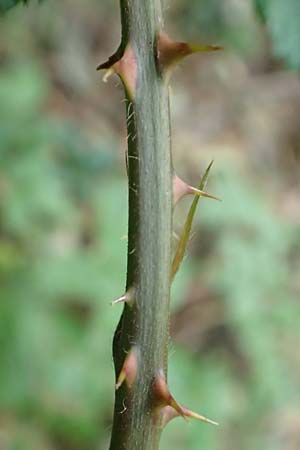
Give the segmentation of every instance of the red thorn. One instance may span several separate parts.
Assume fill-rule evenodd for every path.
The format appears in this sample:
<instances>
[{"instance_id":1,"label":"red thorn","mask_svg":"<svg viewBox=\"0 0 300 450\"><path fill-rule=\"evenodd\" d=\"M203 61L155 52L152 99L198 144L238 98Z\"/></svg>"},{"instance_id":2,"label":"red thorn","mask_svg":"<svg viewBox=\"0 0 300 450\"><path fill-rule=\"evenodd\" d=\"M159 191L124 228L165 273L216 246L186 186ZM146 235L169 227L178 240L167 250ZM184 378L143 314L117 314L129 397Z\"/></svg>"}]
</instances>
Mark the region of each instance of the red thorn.
<instances>
[{"instance_id":1,"label":"red thorn","mask_svg":"<svg viewBox=\"0 0 300 450\"><path fill-rule=\"evenodd\" d=\"M96 70L108 69L106 73L103 78L104 81L106 81L112 73L116 73L121 79L128 95L131 100L134 96L136 90L137 78L137 64L135 55L131 46L128 44L121 58L119 57L117 53L112 56L108 61L98 66Z\"/></svg>"},{"instance_id":2,"label":"red thorn","mask_svg":"<svg viewBox=\"0 0 300 450\"><path fill-rule=\"evenodd\" d=\"M156 406L164 407L168 405L174 409L180 416L184 417L184 412L179 403L174 399L169 390L163 371L160 371L156 377L154 381L154 399Z\"/></svg>"},{"instance_id":3,"label":"red thorn","mask_svg":"<svg viewBox=\"0 0 300 450\"><path fill-rule=\"evenodd\" d=\"M188 43L182 42L177 42L172 40L168 35L164 33L160 33L158 37L158 59L162 73L164 71L168 78L170 74L171 69L181 60L185 57L194 53L201 52L215 51L223 48L219 46L209 45L196 45Z\"/></svg>"},{"instance_id":4,"label":"red thorn","mask_svg":"<svg viewBox=\"0 0 300 450\"><path fill-rule=\"evenodd\" d=\"M124 362L123 366L117 380L116 385L116 389L120 388L125 380L128 387L129 388L131 388L136 378L138 366L138 363L137 348L134 346L127 355Z\"/></svg>"},{"instance_id":5,"label":"red thorn","mask_svg":"<svg viewBox=\"0 0 300 450\"><path fill-rule=\"evenodd\" d=\"M156 377L154 381L154 403L156 407L161 407L162 428L171 420L176 417L180 416L187 420L189 418L193 418L197 420L215 425L218 425L218 423L214 421L196 413L183 406L176 401L171 394L168 387L163 371L160 371Z\"/></svg>"},{"instance_id":6,"label":"red thorn","mask_svg":"<svg viewBox=\"0 0 300 450\"><path fill-rule=\"evenodd\" d=\"M220 199L216 197L198 189L189 185L186 183L175 174L174 173L173 180L173 199L174 205L183 197L187 195L196 195L204 197L213 199L221 201L220 200Z\"/></svg>"},{"instance_id":7,"label":"red thorn","mask_svg":"<svg viewBox=\"0 0 300 450\"><path fill-rule=\"evenodd\" d=\"M135 295L135 290L134 288L130 288L127 292L115 300L111 303L112 305L113 306L120 303L125 303L129 305L130 307L134 303Z\"/></svg>"},{"instance_id":8,"label":"red thorn","mask_svg":"<svg viewBox=\"0 0 300 450\"><path fill-rule=\"evenodd\" d=\"M179 416L178 412L172 407L168 405L167 405L163 407L162 412L162 421L161 423L163 428L173 419Z\"/></svg>"}]
</instances>

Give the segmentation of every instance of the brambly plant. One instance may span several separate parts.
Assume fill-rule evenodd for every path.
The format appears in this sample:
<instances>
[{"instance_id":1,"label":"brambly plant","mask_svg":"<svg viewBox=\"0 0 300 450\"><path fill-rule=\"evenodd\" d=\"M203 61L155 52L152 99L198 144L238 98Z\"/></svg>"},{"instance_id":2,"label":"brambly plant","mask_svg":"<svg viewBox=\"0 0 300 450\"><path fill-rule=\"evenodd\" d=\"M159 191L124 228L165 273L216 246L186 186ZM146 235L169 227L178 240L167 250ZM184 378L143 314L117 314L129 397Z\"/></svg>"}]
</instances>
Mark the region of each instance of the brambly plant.
<instances>
[{"instance_id":1,"label":"brambly plant","mask_svg":"<svg viewBox=\"0 0 300 450\"><path fill-rule=\"evenodd\" d=\"M228 202L225 208L208 203L200 216L201 228L197 238L208 243L200 246L186 266L197 271L203 282L214 288L209 299L209 310L215 320L209 325L204 304L192 300L199 284L190 285L189 302L178 309L175 336L184 347L169 358L169 375L166 366L167 343L149 350L139 334L138 324L143 324L146 336L152 336L150 327L167 327L165 298L147 297L148 311L144 312L143 297L138 292L141 277L129 270L135 283L117 301L113 311L107 307L105 299L113 298L112 288L115 278L122 280L121 242L113 237L123 235L125 215L121 213L116 221L113 211L124 206L124 179L110 170L114 164L112 130L107 141L104 126L99 127L85 111L95 111L89 88L74 96L69 94L83 87L67 75L94 71L97 43L106 33L103 27L115 13L110 0L80 2L34 2L19 0L0 0L2 70L0 80L1 225L0 248L2 358L1 377L1 441L6 450L19 447L35 450L47 450L62 446L69 449L107 448L107 422L113 389L110 356L112 323L126 302L123 323L127 327L118 337L129 345L122 352L115 339L119 359L116 382L120 413L125 417L114 425L114 433L120 433L120 448L157 447L160 432L172 417L193 414L175 401L174 397L197 410L209 412L223 423L220 435L214 427L195 423L188 427L182 418L166 427L159 447L168 449L227 448L229 441L234 449L282 449L283 442L293 444L299 435L299 381L294 375L299 367L294 348L299 339L299 237L297 190L290 173L297 169L296 160L287 156L296 153L293 120L287 136L289 149L278 169L266 161L253 171L253 154L225 152L227 162L218 161L222 175L216 179L216 188ZM282 150L285 144L284 118L297 117L297 95L291 103L289 93L294 92L297 74L285 73L282 58L296 69L300 66L298 0L252 0L246 8L233 3L224 11L223 2L179 1L168 2L185 32L214 35L243 52L242 63L259 61L258 71L237 85L239 119L243 111L253 112L252 89L261 85L265 95L266 82L280 80L280 98L277 108L283 118L277 130ZM171 255L171 280L181 267L199 195L185 200L192 203L184 228ZM165 96L175 62L167 65L158 33L142 52L154 51L160 90ZM276 124L276 114L271 120L276 94L266 97L268 128L263 127L263 138ZM165 220L157 216L157 194L145 207L148 221ZM140 118L141 98L134 91L128 116ZM175 176L174 201L187 191L197 193ZM134 428L139 413L146 424L147 413L157 429ZM144 121L145 127L162 126L154 113ZM256 4L264 25L255 24L251 4ZM188 329L195 332L193 340L181 320L186 313L196 319L186 323ZM230 76L231 84L240 78L240 63ZM144 89L144 101L157 105L157 100ZM153 357L165 344L163 364ZM149 154L157 161L157 141L153 141ZM132 147L141 133L134 122ZM132 87L136 90L140 87L139 67ZM142 162L145 158L139 137L137 151ZM145 385L140 367L151 371ZM97 102L105 105L103 94L106 89L103 85ZM144 270L142 258L138 255L137 270ZM267 47L261 46L268 30ZM203 319L209 331L200 330ZM99 89L91 78L89 87ZM203 262L196 268L199 252ZM148 279L153 293L152 272ZM129 317L136 317L136 325L129 322ZM179 291L185 279L181 272ZM156 322L148 317L154 310ZM224 59L225 68L233 59ZM143 257L149 267L148 252ZM146 366L149 353L153 361ZM16 10L3 14L17 4ZM133 42L132 33L125 42ZM152 264L161 264L158 256ZM28 11L21 3L31 5ZM119 68L115 65L107 75ZM143 217L138 209L135 217ZM136 391L140 382L140 396Z\"/></svg>"},{"instance_id":2,"label":"brambly plant","mask_svg":"<svg viewBox=\"0 0 300 450\"><path fill-rule=\"evenodd\" d=\"M207 169L198 189L188 185L176 175L172 163L170 140L169 83L174 66L185 57L196 52L217 50L221 47L196 45L171 40L163 29L163 12L161 0L121 0L122 39L118 50L105 62L99 65L97 69L105 69L104 82L114 73L120 77L125 91L127 132L127 165L129 197L128 247L126 292L112 303L123 303L125 307L114 335L113 350L116 378L116 394L110 450L158 450L161 432L165 425L175 416L191 417L211 424L215 422L190 410L176 401L170 392L167 382L169 331L169 304L171 283L183 259L199 197L215 198L203 190L211 165ZM187 194L196 195L189 213L172 262L172 217L174 205Z\"/></svg>"}]
</instances>

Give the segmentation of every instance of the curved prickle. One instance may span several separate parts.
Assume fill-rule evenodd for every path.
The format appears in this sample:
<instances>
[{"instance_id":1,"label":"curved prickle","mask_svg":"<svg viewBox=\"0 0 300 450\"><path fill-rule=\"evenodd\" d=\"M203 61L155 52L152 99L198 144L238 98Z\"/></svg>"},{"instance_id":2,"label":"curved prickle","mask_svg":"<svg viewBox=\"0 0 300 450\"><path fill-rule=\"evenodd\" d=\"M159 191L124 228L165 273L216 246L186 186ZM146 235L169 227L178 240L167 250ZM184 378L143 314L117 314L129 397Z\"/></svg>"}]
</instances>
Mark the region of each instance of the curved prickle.
<instances>
[{"instance_id":1,"label":"curved prickle","mask_svg":"<svg viewBox=\"0 0 300 450\"><path fill-rule=\"evenodd\" d=\"M136 58L131 45L128 43L122 56L118 58L117 54L113 55L108 61L98 66L97 70L107 69L103 77L103 81L106 82L111 75L115 73L119 76L123 84L127 94L130 99L133 99L135 94L136 89L137 77L137 63Z\"/></svg>"},{"instance_id":2,"label":"curved prickle","mask_svg":"<svg viewBox=\"0 0 300 450\"><path fill-rule=\"evenodd\" d=\"M222 49L222 46L210 45L200 45L183 42L174 41L165 33L159 33L157 40L158 62L161 73L165 75L167 80L168 81L175 66L184 58L195 53L217 51Z\"/></svg>"},{"instance_id":3,"label":"curved prickle","mask_svg":"<svg viewBox=\"0 0 300 450\"><path fill-rule=\"evenodd\" d=\"M205 192L205 191L201 190L189 185L180 178L175 174L173 176L173 201L174 205L182 198L187 195L195 195L200 197L204 197L216 200L221 201L219 198Z\"/></svg>"},{"instance_id":4,"label":"curved prickle","mask_svg":"<svg viewBox=\"0 0 300 450\"><path fill-rule=\"evenodd\" d=\"M161 415L161 423L163 428L167 423L174 418L180 416L184 418L184 419L193 418L197 420L215 425L218 425L218 423L189 409L177 402L171 394L168 387L163 371L161 370L155 378L154 382L153 393L154 405L156 409L160 409Z\"/></svg>"},{"instance_id":5,"label":"curved prickle","mask_svg":"<svg viewBox=\"0 0 300 450\"><path fill-rule=\"evenodd\" d=\"M134 346L129 352L126 356L123 366L117 380L116 385L116 390L118 390L124 382L125 381L128 388L131 388L136 378L138 367L138 355L136 346Z\"/></svg>"},{"instance_id":6,"label":"curved prickle","mask_svg":"<svg viewBox=\"0 0 300 450\"><path fill-rule=\"evenodd\" d=\"M181 406L174 398L171 394L168 387L163 371L161 370L155 378L154 382L153 391L153 395L154 403L155 407L162 407L169 406L173 408L177 413L179 415L183 417L185 416L184 412Z\"/></svg>"}]
</instances>

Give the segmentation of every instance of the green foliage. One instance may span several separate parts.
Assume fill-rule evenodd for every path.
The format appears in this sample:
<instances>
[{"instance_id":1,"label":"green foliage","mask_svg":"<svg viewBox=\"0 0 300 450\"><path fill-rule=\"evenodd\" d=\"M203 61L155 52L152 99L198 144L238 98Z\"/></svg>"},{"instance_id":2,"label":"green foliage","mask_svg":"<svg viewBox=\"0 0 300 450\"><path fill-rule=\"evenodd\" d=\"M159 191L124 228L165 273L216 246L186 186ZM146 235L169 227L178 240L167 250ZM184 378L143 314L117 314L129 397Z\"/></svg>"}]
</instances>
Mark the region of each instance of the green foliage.
<instances>
[{"instance_id":1,"label":"green foliage","mask_svg":"<svg viewBox=\"0 0 300 450\"><path fill-rule=\"evenodd\" d=\"M116 313L109 308L109 300L121 291L123 268L120 252L126 219L126 208L118 221L114 221L114 211L122 210L125 203L123 184L112 175L108 180L105 173L114 163L110 146L102 138L92 143L75 124L64 119L55 119L42 112L47 101L49 83L46 73L32 62L24 64L7 65L0 75L0 265L1 293L0 317L1 343L0 400L1 410L14 412L16 424L9 421L5 428L7 435L7 449L50 449L46 432L75 447L95 448L95 442L103 437L97 421L111 405L113 371L110 362L110 344ZM111 241L99 241L99 229L104 235L109 230ZM114 281L109 272L114 266ZM37 419L40 425L35 427Z\"/></svg>"},{"instance_id":2,"label":"green foliage","mask_svg":"<svg viewBox=\"0 0 300 450\"><path fill-rule=\"evenodd\" d=\"M254 0L254 4L256 12L262 21L265 22L266 20L266 5L268 0Z\"/></svg>"},{"instance_id":3,"label":"green foliage","mask_svg":"<svg viewBox=\"0 0 300 450\"><path fill-rule=\"evenodd\" d=\"M2 13L10 9L20 3L28 4L28 0L0 0L0 13Z\"/></svg>"},{"instance_id":4,"label":"green foliage","mask_svg":"<svg viewBox=\"0 0 300 450\"><path fill-rule=\"evenodd\" d=\"M264 18L271 35L273 43L275 55L285 60L290 67L295 68L300 68L300 56L299 52L300 40L300 2L297 0L287 0L283 1L279 0L257 0L257 5Z\"/></svg>"}]
</instances>

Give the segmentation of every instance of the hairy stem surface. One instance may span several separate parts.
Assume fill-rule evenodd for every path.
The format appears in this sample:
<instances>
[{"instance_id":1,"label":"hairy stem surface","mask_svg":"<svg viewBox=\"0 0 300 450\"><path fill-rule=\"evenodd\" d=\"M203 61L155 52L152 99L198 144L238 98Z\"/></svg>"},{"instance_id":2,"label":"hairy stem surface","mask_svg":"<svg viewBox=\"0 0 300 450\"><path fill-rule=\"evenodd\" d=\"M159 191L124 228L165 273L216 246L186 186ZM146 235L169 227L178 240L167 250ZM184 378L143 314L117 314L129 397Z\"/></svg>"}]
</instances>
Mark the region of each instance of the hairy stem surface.
<instances>
[{"instance_id":1,"label":"hairy stem surface","mask_svg":"<svg viewBox=\"0 0 300 450\"><path fill-rule=\"evenodd\" d=\"M156 50L156 37L163 24L161 0L121 0L122 42L120 48L124 50L128 42L132 47L137 65L137 84L133 99L127 101L128 153L129 199L127 290L134 287L135 297L133 305L126 304L114 337L113 352L117 378L121 371L126 355L134 345L137 349L138 367L136 379L132 386L128 387L125 382L116 393L114 418L110 450L158 450L161 428L159 419L156 414L153 396L153 383L155 375L162 369L166 374L167 365L170 277L172 213L172 197L169 112L168 91L158 69Z\"/></svg>"}]
</instances>

